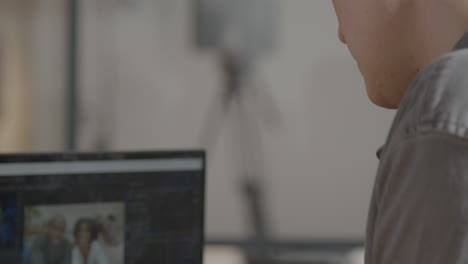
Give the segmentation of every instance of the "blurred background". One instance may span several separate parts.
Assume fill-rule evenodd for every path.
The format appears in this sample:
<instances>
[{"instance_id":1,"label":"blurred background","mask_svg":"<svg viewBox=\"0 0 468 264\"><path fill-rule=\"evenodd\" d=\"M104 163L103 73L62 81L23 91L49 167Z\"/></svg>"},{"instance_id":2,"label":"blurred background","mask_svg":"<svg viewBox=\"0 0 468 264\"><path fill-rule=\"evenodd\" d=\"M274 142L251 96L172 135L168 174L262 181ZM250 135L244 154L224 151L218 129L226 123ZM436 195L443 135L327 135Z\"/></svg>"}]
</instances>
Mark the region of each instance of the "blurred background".
<instances>
[{"instance_id":1,"label":"blurred background","mask_svg":"<svg viewBox=\"0 0 468 264\"><path fill-rule=\"evenodd\" d=\"M232 247L244 249L258 246L256 240L268 241L270 247L301 249L289 263L314 263L306 252L333 250L343 252L362 245L369 201L378 161L374 152L383 144L394 112L376 107L368 101L360 74L345 46L339 42L332 1L289 0L56 0L0 0L0 152L13 152L143 150L208 149L206 231L208 243L218 248L210 257L217 264L216 253L224 256L237 254ZM233 257L229 263L241 263L240 258Z\"/></svg>"}]
</instances>

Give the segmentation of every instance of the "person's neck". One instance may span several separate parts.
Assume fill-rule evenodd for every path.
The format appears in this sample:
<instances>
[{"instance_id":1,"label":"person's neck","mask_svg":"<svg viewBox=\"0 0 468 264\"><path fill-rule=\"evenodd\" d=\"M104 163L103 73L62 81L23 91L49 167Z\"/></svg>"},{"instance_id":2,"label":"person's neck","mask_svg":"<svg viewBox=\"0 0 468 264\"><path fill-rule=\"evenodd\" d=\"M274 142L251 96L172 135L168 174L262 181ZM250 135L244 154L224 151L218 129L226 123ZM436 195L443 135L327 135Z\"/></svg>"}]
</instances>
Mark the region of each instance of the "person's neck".
<instances>
[{"instance_id":1,"label":"person's neck","mask_svg":"<svg viewBox=\"0 0 468 264\"><path fill-rule=\"evenodd\" d=\"M84 260L85 264L87 263L90 250L90 248L88 247L81 247L79 248Z\"/></svg>"},{"instance_id":2,"label":"person's neck","mask_svg":"<svg viewBox=\"0 0 468 264\"><path fill-rule=\"evenodd\" d=\"M453 10L453 6L446 4L448 0L411 0L413 4L408 13L411 13L411 17L408 22L408 28L417 33L412 35L410 41L419 45L408 45L412 50L411 54L413 54L412 61L408 61L414 65L411 68L415 70L408 77L408 83L405 83L404 88L397 92L399 96L394 100L394 104L398 109L404 94L412 82L422 70L439 59L443 56L451 52L455 46L466 32L468 32L468 28L463 20L455 10Z\"/></svg>"},{"instance_id":3,"label":"person's neck","mask_svg":"<svg viewBox=\"0 0 468 264\"><path fill-rule=\"evenodd\" d=\"M455 0L418 0L418 11L416 11L415 18L416 27L418 28L417 33L418 43L425 43L419 48L422 49L420 60L423 62L422 68L428 65L442 56L452 51L455 46L468 30L467 17L455 8L460 8L460 5L454 5Z\"/></svg>"}]
</instances>

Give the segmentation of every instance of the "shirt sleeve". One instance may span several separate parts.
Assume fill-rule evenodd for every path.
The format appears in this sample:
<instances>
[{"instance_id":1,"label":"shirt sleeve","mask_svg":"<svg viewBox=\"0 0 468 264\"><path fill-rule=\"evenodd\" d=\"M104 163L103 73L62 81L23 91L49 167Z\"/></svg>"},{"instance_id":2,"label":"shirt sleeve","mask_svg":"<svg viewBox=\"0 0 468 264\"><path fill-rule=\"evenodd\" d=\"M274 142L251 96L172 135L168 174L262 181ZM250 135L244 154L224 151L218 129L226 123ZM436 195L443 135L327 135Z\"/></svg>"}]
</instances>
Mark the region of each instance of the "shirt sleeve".
<instances>
[{"instance_id":1,"label":"shirt sleeve","mask_svg":"<svg viewBox=\"0 0 468 264\"><path fill-rule=\"evenodd\" d=\"M47 243L46 239L44 239L44 236L38 235L33 240L33 242L31 246L31 250L30 263L33 264L46 264L45 259L43 252L44 243Z\"/></svg>"},{"instance_id":2,"label":"shirt sleeve","mask_svg":"<svg viewBox=\"0 0 468 264\"><path fill-rule=\"evenodd\" d=\"M92 264L108 264L107 258L106 257L101 246L100 246L99 242L95 241L92 244L91 250L89 258L89 263Z\"/></svg>"},{"instance_id":3,"label":"shirt sleeve","mask_svg":"<svg viewBox=\"0 0 468 264\"><path fill-rule=\"evenodd\" d=\"M448 135L436 133L414 135L401 142L384 154L381 166L380 176L376 184L376 205L377 211L372 242L367 249L372 251L366 264L449 264L468 263L468 140Z\"/></svg>"},{"instance_id":4,"label":"shirt sleeve","mask_svg":"<svg viewBox=\"0 0 468 264\"><path fill-rule=\"evenodd\" d=\"M76 247L74 247L71 254L71 264L82 264L84 263L78 248Z\"/></svg>"},{"instance_id":5,"label":"shirt sleeve","mask_svg":"<svg viewBox=\"0 0 468 264\"><path fill-rule=\"evenodd\" d=\"M69 245L68 241L65 246L64 257L62 261L62 264L71 264L72 260L72 248L70 243Z\"/></svg>"}]
</instances>

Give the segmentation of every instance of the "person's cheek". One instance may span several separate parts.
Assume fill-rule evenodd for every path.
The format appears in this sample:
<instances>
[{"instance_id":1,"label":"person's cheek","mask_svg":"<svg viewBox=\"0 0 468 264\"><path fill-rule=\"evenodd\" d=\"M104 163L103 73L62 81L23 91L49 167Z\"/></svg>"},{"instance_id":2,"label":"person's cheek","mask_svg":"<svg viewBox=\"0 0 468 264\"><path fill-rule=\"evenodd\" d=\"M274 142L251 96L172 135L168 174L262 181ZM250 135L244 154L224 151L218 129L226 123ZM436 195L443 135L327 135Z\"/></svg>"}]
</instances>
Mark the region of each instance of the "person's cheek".
<instances>
[{"instance_id":1,"label":"person's cheek","mask_svg":"<svg viewBox=\"0 0 468 264\"><path fill-rule=\"evenodd\" d=\"M337 18L340 24L340 22L341 12L339 0L333 0L333 5L335 12Z\"/></svg>"}]
</instances>

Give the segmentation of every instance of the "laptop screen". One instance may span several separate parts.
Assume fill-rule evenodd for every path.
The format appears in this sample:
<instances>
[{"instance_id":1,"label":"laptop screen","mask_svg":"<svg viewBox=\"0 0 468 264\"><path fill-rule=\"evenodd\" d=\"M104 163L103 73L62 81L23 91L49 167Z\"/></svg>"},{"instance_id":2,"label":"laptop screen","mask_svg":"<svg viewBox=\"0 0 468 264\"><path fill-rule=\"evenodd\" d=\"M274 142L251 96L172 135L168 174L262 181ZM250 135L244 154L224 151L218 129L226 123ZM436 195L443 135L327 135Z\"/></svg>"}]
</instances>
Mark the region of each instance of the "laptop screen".
<instances>
[{"instance_id":1,"label":"laptop screen","mask_svg":"<svg viewBox=\"0 0 468 264\"><path fill-rule=\"evenodd\" d=\"M0 263L47 264L97 264L190 263L201 264L203 239L204 184L204 154L195 152L171 153L130 153L0 156Z\"/></svg>"}]
</instances>

